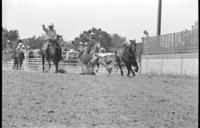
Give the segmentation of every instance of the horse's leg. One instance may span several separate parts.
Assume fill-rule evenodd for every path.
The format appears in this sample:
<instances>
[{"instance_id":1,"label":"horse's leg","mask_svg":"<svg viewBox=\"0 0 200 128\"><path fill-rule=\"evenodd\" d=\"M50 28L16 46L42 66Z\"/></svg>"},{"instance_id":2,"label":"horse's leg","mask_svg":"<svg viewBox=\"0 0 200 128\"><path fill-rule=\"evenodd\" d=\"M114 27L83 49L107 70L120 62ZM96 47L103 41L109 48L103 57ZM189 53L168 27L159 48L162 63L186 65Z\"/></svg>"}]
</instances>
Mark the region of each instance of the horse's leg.
<instances>
[{"instance_id":1,"label":"horse's leg","mask_svg":"<svg viewBox=\"0 0 200 128\"><path fill-rule=\"evenodd\" d=\"M132 72L133 76L136 76L134 70L133 72L131 65L130 67L130 71Z\"/></svg>"},{"instance_id":2,"label":"horse's leg","mask_svg":"<svg viewBox=\"0 0 200 128\"><path fill-rule=\"evenodd\" d=\"M14 68L15 70L16 62L14 62L13 66L13 70Z\"/></svg>"},{"instance_id":3,"label":"horse's leg","mask_svg":"<svg viewBox=\"0 0 200 128\"><path fill-rule=\"evenodd\" d=\"M23 58L19 58L19 62L20 70L22 68L23 60Z\"/></svg>"},{"instance_id":4,"label":"horse's leg","mask_svg":"<svg viewBox=\"0 0 200 128\"><path fill-rule=\"evenodd\" d=\"M138 68L139 70L138 65L136 60L133 64L133 65L137 68L133 71L138 72Z\"/></svg>"},{"instance_id":5,"label":"horse's leg","mask_svg":"<svg viewBox=\"0 0 200 128\"><path fill-rule=\"evenodd\" d=\"M19 61L19 67L21 70L21 64L22 66L20 59Z\"/></svg>"},{"instance_id":6,"label":"horse's leg","mask_svg":"<svg viewBox=\"0 0 200 128\"><path fill-rule=\"evenodd\" d=\"M49 58L48 60L49 68L48 69L52 68L51 67L51 63Z\"/></svg>"},{"instance_id":7,"label":"horse's leg","mask_svg":"<svg viewBox=\"0 0 200 128\"><path fill-rule=\"evenodd\" d=\"M120 60L117 60L117 65L119 68L121 72L121 76L123 76L123 72L121 62Z\"/></svg>"},{"instance_id":8,"label":"horse's leg","mask_svg":"<svg viewBox=\"0 0 200 128\"><path fill-rule=\"evenodd\" d=\"M131 75L130 74L130 72L131 68L130 70L131 66L128 64L126 64L127 70L128 71L127 76Z\"/></svg>"},{"instance_id":9,"label":"horse's leg","mask_svg":"<svg viewBox=\"0 0 200 128\"><path fill-rule=\"evenodd\" d=\"M96 74L98 72L99 68L99 63L97 61L96 66L97 64Z\"/></svg>"},{"instance_id":10,"label":"horse's leg","mask_svg":"<svg viewBox=\"0 0 200 128\"><path fill-rule=\"evenodd\" d=\"M123 66L119 65L119 68L121 72L121 76L123 76L123 72L122 67Z\"/></svg>"},{"instance_id":11,"label":"horse's leg","mask_svg":"<svg viewBox=\"0 0 200 128\"><path fill-rule=\"evenodd\" d=\"M106 60L102 60L98 62L100 63L98 64L100 64L105 67L105 69L109 72L107 73L111 73L112 69L113 68L108 67L108 64L104 61Z\"/></svg>"},{"instance_id":12,"label":"horse's leg","mask_svg":"<svg viewBox=\"0 0 200 128\"><path fill-rule=\"evenodd\" d=\"M55 73L59 72L58 71L58 63L60 63L56 60L53 60L54 64L56 68L55 69Z\"/></svg>"},{"instance_id":13,"label":"horse's leg","mask_svg":"<svg viewBox=\"0 0 200 128\"><path fill-rule=\"evenodd\" d=\"M45 70L45 66L44 68L45 62L45 56L43 54L42 59L42 66L43 72Z\"/></svg>"},{"instance_id":14,"label":"horse's leg","mask_svg":"<svg viewBox=\"0 0 200 128\"><path fill-rule=\"evenodd\" d=\"M120 57L116 56L116 59L117 65L119 68L121 72L121 76L123 76L122 64L121 63L122 59L121 61Z\"/></svg>"},{"instance_id":15,"label":"horse's leg","mask_svg":"<svg viewBox=\"0 0 200 128\"><path fill-rule=\"evenodd\" d=\"M16 62L17 70L18 68L18 59Z\"/></svg>"}]
</instances>

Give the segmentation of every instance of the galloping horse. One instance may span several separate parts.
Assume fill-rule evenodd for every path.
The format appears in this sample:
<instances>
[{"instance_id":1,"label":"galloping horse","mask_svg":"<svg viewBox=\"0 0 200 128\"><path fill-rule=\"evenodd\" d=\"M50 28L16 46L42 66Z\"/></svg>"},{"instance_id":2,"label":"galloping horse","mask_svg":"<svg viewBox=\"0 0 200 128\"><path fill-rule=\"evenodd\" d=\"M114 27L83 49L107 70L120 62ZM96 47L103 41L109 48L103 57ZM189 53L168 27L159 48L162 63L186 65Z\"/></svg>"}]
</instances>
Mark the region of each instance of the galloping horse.
<instances>
[{"instance_id":1,"label":"galloping horse","mask_svg":"<svg viewBox=\"0 0 200 128\"><path fill-rule=\"evenodd\" d=\"M137 72L138 72L138 68L139 70L137 63L135 54L136 50L136 45L135 40L133 41L131 41L131 45L130 43L128 47L124 47L120 49L117 51L115 51L115 56L117 63L117 64L119 67L121 72L121 76L123 76L123 72L121 64L123 61L125 65L127 68L127 72L128 70L127 76L131 75L130 74L131 71L134 77L135 75L134 71ZM133 72L132 67L133 66L136 68Z\"/></svg>"},{"instance_id":2,"label":"galloping horse","mask_svg":"<svg viewBox=\"0 0 200 128\"><path fill-rule=\"evenodd\" d=\"M47 42L44 44L42 50L41 48L42 63L43 67L43 71L45 70L44 66L45 62L45 57L46 59L47 60L49 65L49 69L51 68L51 64L50 62L52 59L55 66L56 66L55 73L59 72L58 71L58 69L59 61L62 60L61 55L62 57L61 53L62 55L60 44L62 45L63 44L63 40L62 36L58 35L57 36L55 42L51 43L53 42ZM49 54L47 58L47 53L45 51L48 46L46 45L50 45L48 49L47 50L47 51Z\"/></svg>"},{"instance_id":3,"label":"galloping horse","mask_svg":"<svg viewBox=\"0 0 200 128\"><path fill-rule=\"evenodd\" d=\"M18 69L18 67L22 68L21 67L23 63L24 58L25 60L25 56L23 51L19 49L17 49L13 51L12 57L14 60L14 64L13 68L16 69L14 68Z\"/></svg>"}]
</instances>

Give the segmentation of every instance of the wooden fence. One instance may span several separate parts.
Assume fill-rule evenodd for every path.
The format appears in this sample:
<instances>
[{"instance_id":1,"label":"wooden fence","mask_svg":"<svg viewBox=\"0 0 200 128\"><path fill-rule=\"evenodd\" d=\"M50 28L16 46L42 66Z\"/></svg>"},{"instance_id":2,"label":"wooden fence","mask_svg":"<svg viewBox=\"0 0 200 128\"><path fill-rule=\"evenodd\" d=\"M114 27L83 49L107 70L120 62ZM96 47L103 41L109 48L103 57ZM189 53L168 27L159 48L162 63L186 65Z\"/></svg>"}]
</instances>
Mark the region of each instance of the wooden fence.
<instances>
[{"instance_id":1,"label":"wooden fence","mask_svg":"<svg viewBox=\"0 0 200 128\"><path fill-rule=\"evenodd\" d=\"M194 53L198 52L199 43L198 28L188 31L184 31L176 33L168 34L157 36L151 37L147 37L143 39L143 54L163 54L172 53L170 54L179 53Z\"/></svg>"}]
</instances>

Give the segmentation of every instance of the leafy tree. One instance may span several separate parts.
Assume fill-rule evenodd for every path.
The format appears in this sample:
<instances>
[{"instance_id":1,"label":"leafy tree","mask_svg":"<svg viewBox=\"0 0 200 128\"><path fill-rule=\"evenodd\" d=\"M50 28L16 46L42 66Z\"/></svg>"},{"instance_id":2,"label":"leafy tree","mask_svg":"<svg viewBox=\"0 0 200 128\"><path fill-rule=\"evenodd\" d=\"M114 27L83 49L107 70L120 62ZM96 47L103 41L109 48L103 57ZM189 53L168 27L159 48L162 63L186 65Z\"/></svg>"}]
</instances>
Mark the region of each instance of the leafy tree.
<instances>
[{"instance_id":1,"label":"leafy tree","mask_svg":"<svg viewBox=\"0 0 200 128\"><path fill-rule=\"evenodd\" d=\"M7 29L2 27L2 49L4 49L8 47L9 47L13 48L16 44L17 40L18 40L19 36L18 30L7 30Z\"/></svg>"},{"instance_id":2,"label":"leafy tree","mask_svg":"<svg viewBox=\"0 0 200 128\"><path fill-rule=\"evenodd\" d=\"M31 49L41 49L43 45L45 42L44 37L42 36L37 37L33 36L33 37L25 39L24 38L24 43L26 43L29 47Z\"/></svg>"},{"instance_id":3,"label":"leafy tree","mask_svg":"<svg viewBox=\"0 0 200 128\"><path fill-rule=\"evenodd\" d=\"M80 34L78 38L77 36L73 41L73 45L75 49L76 48L79 46L80 42L85 43L87 40L88 42L88 37L89 37L91 33L95 33L94 34L95 41L99 42L100 46L106 49L106 51L110 51L110 47L112 47L111 43L112 39L110 35L106 32L101 30L100 28L98 29L97 29L93 27L94 28L87 30L89 31L82 31L84 32Z\"/></svg>"},{"instance_id":4,"label":"leafy tree","mask_svg":"<svg viewBox=\"0 0 200 128\"><path fill-rule=\"evenodd\" d=\"M112 50L113 51L116 49L120 48L120 47L125 40L125 37L122 37L117 34L113 34L112 36L112 40L111 44L113 45Z\"/></svg>"}]
</instances>

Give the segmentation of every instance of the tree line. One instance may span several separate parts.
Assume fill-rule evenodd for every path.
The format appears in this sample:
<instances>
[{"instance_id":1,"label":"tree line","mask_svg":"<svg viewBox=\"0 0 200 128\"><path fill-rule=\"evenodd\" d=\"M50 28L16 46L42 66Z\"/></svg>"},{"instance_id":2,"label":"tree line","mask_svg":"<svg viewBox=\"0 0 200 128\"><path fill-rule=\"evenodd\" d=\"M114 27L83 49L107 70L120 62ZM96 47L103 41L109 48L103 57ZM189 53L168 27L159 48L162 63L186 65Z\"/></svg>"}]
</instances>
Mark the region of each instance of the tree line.
<instances>
[{"instance_id":1,"label":"tree line","mask_svg":"<svg viewBox=\"0 0 200 128\"><path fill-rule=\"evenodd\" d=\"M86 31L83 31L77 38L76 36L72 42L73 45L75 49L79 49L78 48L80 44L80 43L84 43L83 44L87 42L88 40L88 38L93 32L94 36L95 41L99 43L101 47L103 47L107 52L111 52L120 47L122 43L125 39L125 38L120 36L117 34L110 35L110 34L100 28L98 29L93 27L93 28Z\"/></svg>"},{"instance_id":2,"label":"tree line","mask_svg":"<svg viewBox=\"0 0 200 128\"><path fill-rule=\"evenodd\" d=\"M120 36L117 34L110 35L105 31L101 30L101 28L98 29L93 27L93 28L86 31L83 31L80 35L76 37L70 42L64 41L64 47L67 49L72 48L77 49L80 44L80 42L84 43L87 41L90 34L93 33L95 34L95 39L98 43L99 41L100 46L104 48L107 52L114 51L114 49L119 48L121 44L125 39L125 38ZM5 28L2 27L2 50L11 49L12 49L16 48L18 43L17 43L20 38L18 30L14 29L13 30L9 30ZM29 47L29 49L41 49L43 44L45 43L45 40L43 35L37 37L35 36L23 39L21 39L24 43L25 45Z\"/></svg>"}]
</instances>

